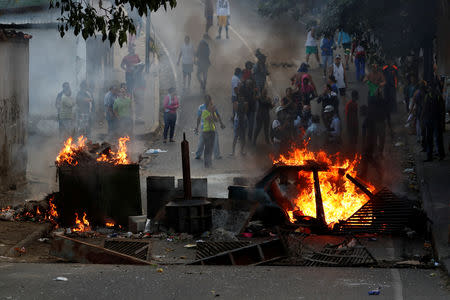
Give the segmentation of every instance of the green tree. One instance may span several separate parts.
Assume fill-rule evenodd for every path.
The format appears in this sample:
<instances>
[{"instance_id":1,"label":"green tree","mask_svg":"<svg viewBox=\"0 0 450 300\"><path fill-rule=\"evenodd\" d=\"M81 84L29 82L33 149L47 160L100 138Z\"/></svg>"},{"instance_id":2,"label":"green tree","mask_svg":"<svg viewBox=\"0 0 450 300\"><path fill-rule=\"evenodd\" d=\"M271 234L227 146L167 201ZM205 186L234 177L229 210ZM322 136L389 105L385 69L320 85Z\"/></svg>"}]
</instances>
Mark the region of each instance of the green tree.
<instances>
[{"instance_id":1,"label":"green tree","mask_svg":"<svg viewBox=\"0 0 450 300\"><path fill-rule=\"evenodd\" d=\"M136 10L139 16L144 16L148 12L157 10L162 7L167 10L168 7L172 8L176 6L177 0L114 0L106 1L100 0L96 1L88 0L50 0L50 8L56 8L61 10L61 17L57 20L61 23L57 26L62 38L69 30L73 29L75 35L81 34L84 39L96 35L101 34L103 42L108 39L111 44L118 41L121 46L127 41L127 33L135 34L136 28L131 17L128 16L126 6L132 10Z\"/></svg>"}]
</instances>

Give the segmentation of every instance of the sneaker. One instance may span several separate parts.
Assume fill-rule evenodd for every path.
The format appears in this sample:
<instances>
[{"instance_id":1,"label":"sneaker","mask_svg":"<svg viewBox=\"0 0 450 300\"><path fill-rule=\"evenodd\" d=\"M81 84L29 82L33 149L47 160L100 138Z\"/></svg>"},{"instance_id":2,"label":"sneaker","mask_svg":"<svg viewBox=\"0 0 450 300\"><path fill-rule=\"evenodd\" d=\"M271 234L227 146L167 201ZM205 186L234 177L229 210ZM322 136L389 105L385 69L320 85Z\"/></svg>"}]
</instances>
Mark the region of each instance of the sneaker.
<instances>
[{"instance_id":1,"label":"sneaker","mask_svg":"<svg viewBox=\"0 0 450 300\"><path fill-rule=\"evenodd\" d=\"M170 139L171 144L172 143L177 142L173 139Z\"/></svg>"},{"instance_id":2,"label":"sneaker","mask_svg":"<svg viewBox=\"0 0 450 300\"><path fill-rule=\"evenodd\" d=\"M201 160L201 157L197 156L195 156L196 161L197 160Z\"/></svg>"},{"instance_id":3,"label":"sneaker","mask_svg":"<svg viewBox=\"0 0 450 300\"><path fill-rule=\"evenodd\" d=\"M167 139L164 139L163 142L164 144L167 143Z\"/></svg>"}]
</instances>

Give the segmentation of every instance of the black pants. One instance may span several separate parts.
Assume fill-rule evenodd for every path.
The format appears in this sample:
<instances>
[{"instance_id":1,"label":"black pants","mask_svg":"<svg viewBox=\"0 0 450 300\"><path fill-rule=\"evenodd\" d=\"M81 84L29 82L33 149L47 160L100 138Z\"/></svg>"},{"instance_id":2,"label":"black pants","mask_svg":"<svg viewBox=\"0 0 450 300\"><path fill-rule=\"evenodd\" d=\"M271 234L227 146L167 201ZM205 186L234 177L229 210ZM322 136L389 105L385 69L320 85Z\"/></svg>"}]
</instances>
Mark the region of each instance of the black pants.
<instances>
[{"instance_id":1,"label":"black pants","mask_svg":"<svg viewBox=\"0 0 450 300\"><path fill-rule=\"evenodd\" d=\"M199 82L202 89L203 90L207 89L206 88L207 80L208 68L202 68L198 67L197 72L197 78Z\"/></svg>"},{"instance_id":2,"label":"black pants","mask_svg":"<svg viewBox=\"0 0 450 300\"><path fill-rule=\"evenodd\" d=\"M441 159L442 158L446 155L445 154L443 140L443 134L441 124L439 124L439 120L433 120L425 123L426 135L426 143L427 159L431 160L433 155L434 142L437 141L436 142L438 149L438 153Z\"/></svg>"},{"instance_id":3,"label":"black pants","mask_svg":"<svg viewBox=\"0 0 450 300\"><path fill-rule=\"evenodd\" d=\"M176 113L171 113L165 112L164 115L164 122L165 124L164 129L163 136L165 140L167 139L167 135L170 128L170 139L173 139L175 128L176 121L177 117Z\"/></svg>"},{"instance_id":4,"label":"black pants","mask_svg":"<svg viewBox=\"0 0 450 300\"><path fill-rule=\"evenodd\" d=\"M267 144L270 142L269 138L269 134L270 118L269 114L258 114L256 120L256 128L254 134L254 138L253 143L256 144L257 138L262 128L263 128L264 132L265 140Z\"/></svg>"},{"instance_id":5,"label":"black pants","mask_svg":"<svg viewBox=\"0 0 450 300\"><path fill-rule=\"evenodd\" d=\"M202 133L205 147L204 152L204 164L205 168L207 168L211 167L212 157L214 146L215 135L215 131L207 131Z\"/></svg>"}]
</instances>

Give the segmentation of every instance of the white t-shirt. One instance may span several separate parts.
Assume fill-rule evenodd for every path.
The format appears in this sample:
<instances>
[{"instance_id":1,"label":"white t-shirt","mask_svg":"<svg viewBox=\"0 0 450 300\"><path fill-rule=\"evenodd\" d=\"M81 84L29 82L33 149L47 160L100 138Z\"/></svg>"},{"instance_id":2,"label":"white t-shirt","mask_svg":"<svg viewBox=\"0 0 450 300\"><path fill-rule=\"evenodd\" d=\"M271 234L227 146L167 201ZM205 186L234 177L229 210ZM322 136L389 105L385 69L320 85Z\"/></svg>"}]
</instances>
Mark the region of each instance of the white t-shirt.
<instances>
[{"instance_id":1,"label":"white t-shirt","mask_svg":"<svg viewBox=\"0 0 450 300\"><path fill-rule=\"evenodd\" d=\"M339 67L334 64L333 65L333 74L336 80L336 84L339 89L344 88L346 87L344 75L344 70L342 62Z\"/></svg>"},{"instance_id":2,"label":"white t-shirt","mask_svg":"<svg viewBox=\"0 0 450 300\"><path fill-rule=\"evenodd\" d=\"M216 12L217 10L217 16L230 16L230 8L229 1L227 0L218 0L217 3Z\"/></svg>"},{"instance_id":3,"label":"white t-shirt","mask_svg":"<svg viewBox=\"0 0 450 300\"><path fill-rule=\"evenodd\" d=\"M192 45L191 44L185 45L187 44L183 44L181 47L181 56L182 64L194 64L194 59L195 51Z\"/></svg>"},{"instance_id":4,"label":"white t-shirt","mask_svg":"<svg viewBox=\"0 0 450 300\"><path fill-rule=\"evenodd\" d=\"M312 36L312 32L310 30L307 35L307 37L306 41L305 46L316 47L317 47L317 40Z\"/></svg>"}]
</instances>

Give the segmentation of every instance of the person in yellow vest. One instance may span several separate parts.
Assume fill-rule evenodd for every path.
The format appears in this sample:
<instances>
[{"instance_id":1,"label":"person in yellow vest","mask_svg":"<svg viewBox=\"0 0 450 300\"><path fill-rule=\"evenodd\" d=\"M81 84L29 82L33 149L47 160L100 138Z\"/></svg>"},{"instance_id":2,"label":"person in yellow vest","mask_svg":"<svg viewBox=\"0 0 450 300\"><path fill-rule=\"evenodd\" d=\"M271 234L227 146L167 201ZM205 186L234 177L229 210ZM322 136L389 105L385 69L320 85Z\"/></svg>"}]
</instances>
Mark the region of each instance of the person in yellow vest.
<instances>
[{"instance_id":1,"label":"person in yellow vest","mask_svg":"<svg viewBox=\"0 0 450 300\"><path fill-rule=\"evenodd\" d=\"M205 168L211 168L212 155L214 147L214 143L216 132L216 124L215 124L218 120L217 116L215 112L216 110L214 105L212 101L209 101L208 106L207 104L207 109L203 111L201 117L203 125L202 133L204 141L205 146L204 155L204 164Z\"/></svg>"}]
</instances>

